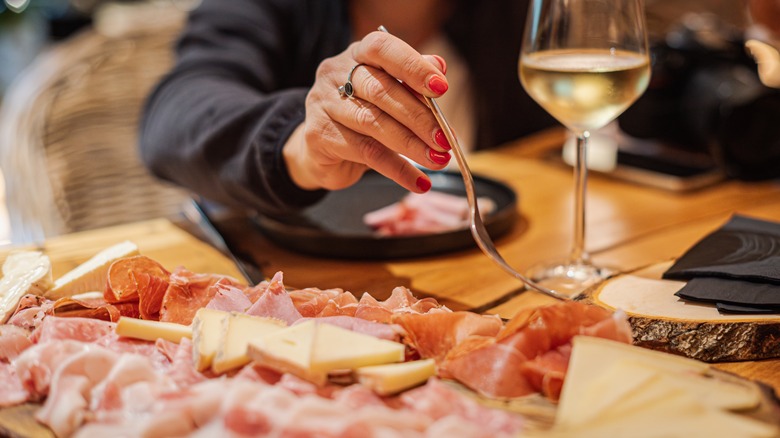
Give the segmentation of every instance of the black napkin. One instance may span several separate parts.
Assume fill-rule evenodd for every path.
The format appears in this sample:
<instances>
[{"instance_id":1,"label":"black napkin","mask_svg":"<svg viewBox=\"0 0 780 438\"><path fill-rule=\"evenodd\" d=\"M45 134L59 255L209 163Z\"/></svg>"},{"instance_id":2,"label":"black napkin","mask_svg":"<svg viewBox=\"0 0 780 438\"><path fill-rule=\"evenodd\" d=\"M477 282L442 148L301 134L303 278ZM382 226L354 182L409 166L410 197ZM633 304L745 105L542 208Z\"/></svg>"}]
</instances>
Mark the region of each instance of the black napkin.
<instances>
[{"instance_id":1,"label":"black napkin","mask_svg":"<svg viewBox=\"0 0 780 438\"><path fill-rule=\"evenodd\" d=\"M688 280L686 284L676 295L684 299L717 303L719 310L725 313L780 313L780 224L737 215L721 228L707 236L695 245L664 273L663 278L681 280Z\"/></svg>"}]
</instances>

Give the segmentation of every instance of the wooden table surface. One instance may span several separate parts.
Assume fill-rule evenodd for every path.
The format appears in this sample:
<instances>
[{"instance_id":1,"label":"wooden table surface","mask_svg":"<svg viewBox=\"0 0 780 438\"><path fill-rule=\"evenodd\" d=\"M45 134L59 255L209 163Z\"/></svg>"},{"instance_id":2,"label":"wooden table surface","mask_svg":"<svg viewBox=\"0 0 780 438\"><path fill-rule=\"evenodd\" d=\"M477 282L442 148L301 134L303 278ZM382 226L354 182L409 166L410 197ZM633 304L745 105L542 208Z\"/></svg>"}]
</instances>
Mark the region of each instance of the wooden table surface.
<instances>
[{"instance_id":1,"label":"wooden table surface","mask_svg":"<svg viewBox=\"0 0 780 438\"><path fill-rule=\"evenodd\" d=\"M697 241L723 224L736 213L780 222L780 185L778 181L754 183L727 181L695 192L676 193L640 186L599 175L591 175L588 188L587 248L596 263L626 271L678 257ZM286 250L272 243L255 231L248 219L232 217L219 222L220 228L230 241L251 255L267 276L283 270L287 285L299 287L342 288L358 295L369 292L382 300L396 285L408 286L417 296L432 296L454 309L486 308L489 312L511 317L518 309L554 302L550 298L531 292L516 293L521 287L517 280L503 272L476 248L431 257L386 261L353 261L310 257ZM560 145L565 135L555 129L494 150L475 153L468 160L473 171L506 183L518 193L520 219L511 232L497 241L498 250L518 271L526 270L535 263L567 255L572 237L573 186L571 169L541 158L547 150ZM55 278L102 249L125 238L135 241L143 253L159 261L169 269L181 264L194 272L213 272L240 276L228 258L182 229L163 219L52 238L41 245L53 260ZM754 362L724 363L717 367L768 383L780 393L780 359Z\"/></svg>"}]
</instances>

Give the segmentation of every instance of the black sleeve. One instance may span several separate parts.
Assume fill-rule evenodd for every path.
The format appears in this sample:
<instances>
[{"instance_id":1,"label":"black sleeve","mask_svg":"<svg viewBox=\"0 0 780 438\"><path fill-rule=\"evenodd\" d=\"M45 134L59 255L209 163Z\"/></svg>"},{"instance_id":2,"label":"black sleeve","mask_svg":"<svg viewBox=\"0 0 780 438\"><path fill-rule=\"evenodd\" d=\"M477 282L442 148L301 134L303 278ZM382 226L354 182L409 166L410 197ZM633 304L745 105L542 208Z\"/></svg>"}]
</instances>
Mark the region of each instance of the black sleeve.
<instances>
[{"instance_id":1,"label":"black sleeve","mask_svg":"<svg viewBox=\"0 0 780 438\"><path fill-rule=\"evenodd\" d=\"M205 0L192 13L177 48L178 59L175 67L154 90L147 103L142 121L140 143L142 159L153 173L210 199L230 206L274 213L287 212L313 204L324 196L325 191L305 191L291 181L281 154L282 147L295 128L305 119L304 101L320 59L331 53L312 53L311 42L317 35L306 36L304 25L311 14L329 19L321 10L308 10L314 2L282 0ZM324 50L334 53L346 40Z\"/></svg>"}]
</instances>

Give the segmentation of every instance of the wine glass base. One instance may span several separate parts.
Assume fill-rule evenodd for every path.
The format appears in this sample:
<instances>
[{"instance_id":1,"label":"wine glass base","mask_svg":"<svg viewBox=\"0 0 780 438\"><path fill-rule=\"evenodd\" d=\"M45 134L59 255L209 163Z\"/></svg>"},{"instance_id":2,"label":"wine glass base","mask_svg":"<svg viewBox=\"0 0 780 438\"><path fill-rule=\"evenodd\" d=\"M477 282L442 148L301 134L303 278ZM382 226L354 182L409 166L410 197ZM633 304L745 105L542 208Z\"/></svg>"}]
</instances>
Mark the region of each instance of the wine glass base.
<instances>
[{"instance_id":1,"label":"wine glass base","mask_svg":"<svg viewBox=\"0 0 780 438\"><path fill-rule=\"evenodd\" d=\"M608 268L595 266L586 262L582 262L560 261L560 262L535 266L530 269L527 274L529 278L541 285L566 296L573 296L594 285L599 283L614 273L614 271Z\"/></svg>"}]
</instances>

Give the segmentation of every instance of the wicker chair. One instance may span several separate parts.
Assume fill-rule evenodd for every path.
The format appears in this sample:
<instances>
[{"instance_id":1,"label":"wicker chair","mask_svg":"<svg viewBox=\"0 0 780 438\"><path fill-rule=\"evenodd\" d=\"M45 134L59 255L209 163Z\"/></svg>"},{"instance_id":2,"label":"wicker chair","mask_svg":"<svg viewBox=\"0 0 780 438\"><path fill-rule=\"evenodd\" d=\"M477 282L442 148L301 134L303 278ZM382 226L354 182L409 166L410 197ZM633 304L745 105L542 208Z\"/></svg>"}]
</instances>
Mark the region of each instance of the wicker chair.
<instances>
[{"instance_id":1,"label":"wicker chair","mask_svg":"<svg viewBox=\"0 0 780 438\"><path fill-rule=\"evenodd\" d=\"M0 112L0 167L6 180L6 191L12 243L35 242L54 235L157 217L178 218L187 192L157 180L140 163L137 145L138 120L144 100L153 85L172 64L172 44L181 27L186 12L170 3L165 4L153 3L109 7L97 16L94 26L40 55L9 89Z\"/></svg>"}]
</instances>

